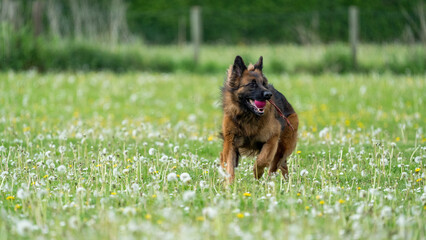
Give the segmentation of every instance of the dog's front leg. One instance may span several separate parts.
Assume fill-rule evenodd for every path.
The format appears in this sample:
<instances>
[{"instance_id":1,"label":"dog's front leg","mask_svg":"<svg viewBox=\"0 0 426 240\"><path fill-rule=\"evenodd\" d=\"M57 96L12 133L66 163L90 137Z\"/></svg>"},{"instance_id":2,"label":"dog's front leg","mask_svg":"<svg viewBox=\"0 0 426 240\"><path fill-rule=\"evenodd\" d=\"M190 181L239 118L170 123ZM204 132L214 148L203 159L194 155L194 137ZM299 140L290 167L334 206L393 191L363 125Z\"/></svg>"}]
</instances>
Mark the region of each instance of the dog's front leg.
<instances>
[{"instance_id":1,"label":"dog's front leg","mask_svg":"<svg viewBox=\"0 0 426 240\"><path fill-rule=\"evenodd\" d=\"M258 156L255 162L254 167L253 169L255 178L259 179L263 175L264 171L264 168L268 166L274 157L277 150L279 136L273 136L264 144L259 155Z\"/></svg>"},{"instance_id":2,"label":"dog's front leg","mask_svg":"<svg viewBox=\"0 0 426 240\"><path fill-rule=\"evenodd\" d=\"M236 166L238 160L238 156L237 149L233 144L233 135L229 135L224 138L223 149L220 156L221 156L221 161L222 167L226 162L226 170L229 175L228 178L228 182L231 183L234 179L235 176L234 169Z\"/></svg>"}]
</instances>

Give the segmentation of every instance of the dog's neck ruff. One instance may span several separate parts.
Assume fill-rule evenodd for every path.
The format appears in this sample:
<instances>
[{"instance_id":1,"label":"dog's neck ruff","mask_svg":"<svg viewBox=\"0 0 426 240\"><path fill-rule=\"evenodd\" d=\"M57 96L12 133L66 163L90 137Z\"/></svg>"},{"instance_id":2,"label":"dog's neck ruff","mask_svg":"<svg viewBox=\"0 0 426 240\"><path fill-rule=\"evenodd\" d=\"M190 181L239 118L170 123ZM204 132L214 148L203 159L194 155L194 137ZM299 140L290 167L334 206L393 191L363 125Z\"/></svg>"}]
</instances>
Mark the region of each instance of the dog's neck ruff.
<instances>
[{"instance_id":1,"label":"dog's neck ruff","mask_svg":"<svg viewBox=\"0 0 426 240\"><path fill-rule=\"evenodd\" d=\"M294 129L287 117L285 117L285 116L275 103L270 99L271 100L266 100L268 101L274 106L281 118L283 118L285 120L292 130L294 133Z\"/></svg>"}]
</instances>

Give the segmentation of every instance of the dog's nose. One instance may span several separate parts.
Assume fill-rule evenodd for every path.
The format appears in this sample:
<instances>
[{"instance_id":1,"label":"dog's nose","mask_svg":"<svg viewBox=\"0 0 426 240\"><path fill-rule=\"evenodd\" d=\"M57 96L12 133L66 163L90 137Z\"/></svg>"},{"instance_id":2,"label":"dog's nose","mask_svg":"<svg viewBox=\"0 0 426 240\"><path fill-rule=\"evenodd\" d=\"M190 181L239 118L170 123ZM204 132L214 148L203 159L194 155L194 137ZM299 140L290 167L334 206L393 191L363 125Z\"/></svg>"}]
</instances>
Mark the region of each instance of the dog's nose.
<instances>
[{"instance_id":1,"label":"dog's nose","mask_svg":"<svg viewBox=\"0 0 426 240\"><path fill-rule=\"evenodd\" d=\"M266 91L263 93L263 97L267 99L270 99L272 97L272 93L268 91Z\"/></svg>"}]
</instances>

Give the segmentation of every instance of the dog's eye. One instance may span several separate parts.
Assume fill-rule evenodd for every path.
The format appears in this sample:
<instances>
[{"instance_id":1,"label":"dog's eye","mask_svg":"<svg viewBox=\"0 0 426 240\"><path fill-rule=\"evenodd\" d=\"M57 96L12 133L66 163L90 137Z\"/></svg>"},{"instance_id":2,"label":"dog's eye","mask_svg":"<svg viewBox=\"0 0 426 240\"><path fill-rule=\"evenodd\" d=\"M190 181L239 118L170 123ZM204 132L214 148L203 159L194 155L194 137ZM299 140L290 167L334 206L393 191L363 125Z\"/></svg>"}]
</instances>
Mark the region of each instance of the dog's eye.
<instances>
[{"instance_id":1,"label":"dog's eye","mask_svg":"<svg viewBox=\"0 0 426 240\"><path fill-rule=\"evenodd\" d=\"M254 80L252 80L252 82L250 84L251 87L257 87L257 82Z\"/></svg>"}]
</instances>

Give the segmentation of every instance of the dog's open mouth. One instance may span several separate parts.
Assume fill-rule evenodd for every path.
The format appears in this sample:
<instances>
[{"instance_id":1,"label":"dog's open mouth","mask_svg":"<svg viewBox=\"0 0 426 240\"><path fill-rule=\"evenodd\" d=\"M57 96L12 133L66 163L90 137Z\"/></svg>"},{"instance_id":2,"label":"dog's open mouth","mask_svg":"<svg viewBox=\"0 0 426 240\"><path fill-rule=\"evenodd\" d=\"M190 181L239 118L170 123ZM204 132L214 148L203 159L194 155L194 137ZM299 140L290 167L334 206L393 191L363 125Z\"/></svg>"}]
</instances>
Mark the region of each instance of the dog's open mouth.
<instances>
[{"instance_id":1,"label":"dog's open mouth","mask_svg":"<svg viewBox=\"0 0 426 240\"><path fill-rule=\"evenodd\" d=\"M255 113L259 115L263 115L265 106L266 106L266 101L261 101L250 99L249 98L249 102L251 106L252 106Z\"/></svg>"}]
</instances>

